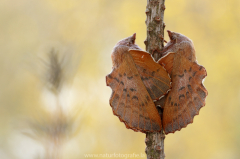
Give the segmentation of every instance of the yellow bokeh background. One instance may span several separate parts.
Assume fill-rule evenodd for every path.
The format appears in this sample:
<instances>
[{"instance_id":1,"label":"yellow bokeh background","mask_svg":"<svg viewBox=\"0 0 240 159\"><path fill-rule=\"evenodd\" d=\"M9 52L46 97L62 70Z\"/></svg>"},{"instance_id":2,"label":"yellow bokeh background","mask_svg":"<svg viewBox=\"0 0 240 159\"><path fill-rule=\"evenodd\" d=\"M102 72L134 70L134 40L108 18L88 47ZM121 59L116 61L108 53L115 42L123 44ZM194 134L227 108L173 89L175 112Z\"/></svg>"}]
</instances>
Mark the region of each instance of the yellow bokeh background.
<instances>
[{"instance_id":1,"label":"yellow bokeh background","mask_svg":"<svg viewBox=\"0 0 240 159\"><path fill-rule=\"evenodd\" d=\"M124 124L113 114L108 102L112 91L106 85L105 76L111 72L112 63L110 54L114 46L118 41L135 33L137 34L136 42L141 48L145 49L144 41L146 37L145 12L147 0L21 0L0 0L0 146L0 159L31 159L44 158L45 151L44 147L48 141L44 124L49 123L53 115L52 111L56 100L54 95L46 88L46 84L42 78L42 73L45 69L41 61L47 59L47 55L52 49L56 50L63 59L67 56L66 64L64 69L65 73L64 84L61 92L57 97L61 104L66 118L70 118L74 126L63 135L60 158L65 159L81 159L86 158L85 154L145 154L145 134L126 129ZM240 52L240 31L240 0L200 0L165 0L166 7L164 19L166 25L166 29L181 33L193 40L195 47L198 62L206 68L208 75L203 82L208 91L205 107L200 110L200 114L194 118L194 122L176 133L167 135L165 141L165 151L166 159L240 159ZM29 121L34 122L39 128L26 126ZM24 133L27 131L38 136L34 138ZM168 40L166 34L164 39Z\"/></svg>"}]
</instances>

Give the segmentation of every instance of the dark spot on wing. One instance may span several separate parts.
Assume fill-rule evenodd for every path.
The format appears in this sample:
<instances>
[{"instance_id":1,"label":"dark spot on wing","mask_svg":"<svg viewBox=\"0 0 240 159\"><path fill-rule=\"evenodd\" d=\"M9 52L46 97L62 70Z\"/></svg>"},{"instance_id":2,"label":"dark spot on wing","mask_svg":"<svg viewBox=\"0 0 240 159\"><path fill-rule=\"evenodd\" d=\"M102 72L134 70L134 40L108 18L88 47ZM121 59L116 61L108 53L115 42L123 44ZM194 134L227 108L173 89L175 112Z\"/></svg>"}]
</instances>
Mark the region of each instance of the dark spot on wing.
<instances>
[{"instance_id":1,"label":"dark spot on wing","mask_svg":"<svg viewBox=\"0 0 240 159\"><path fill-rule=\"evenodd\" d=\"M155 75L155 71L153 71L151 75L154 76Z\"/></svg>"},{"instance_id":2,"label":"dark spot on wing","mask_svg":"<svg viewBox=\"0 0 240 159\"><path fill-rule=\"evenodd\" d=\"M193 74L193 78L197 72L195 71Z\"/></svg>"},{"instance_id":3,"label":"dark spot on wing","mask_svg":"<svg viewBox=\"0 0 240 159\"><path fill-rule=\"evenodd\" d=\"M130 88L130 92L131 90L132 92L137 90L133 88Z\"/></svg>"},{"instance_id":4,"label":"dark spot on wing","mask_svg":"<svg viewBox=\"0 0 240 159\"><path fill-rule=\"evenodd\" d=\"M137 77L140 75L136 74L133 76Z\"/></svg>"},{"instance_id":5,"label":"dark spot on wing","mask_svg":"<svg viewBox=\"0 0 240 159\"><path fill-rule=\"evenodd\" d=\"M123 81L121 81L120 84L124 85Z\"/></svg>"},{"instance_id":6,"label":"dark spot on wing","mask_svg":"<svg viewBox=\"0 0 240 159\"><path fill-rule=\"evenodd\" d=\"M126 76L126 73L124 73L124 76Z\"/></svg>"},{"instance_id":7,"label":"dark spot on wing","mask_svg":"<svg viewBox=\"0 0 240 159\"><path fill-rule=\"evenodd\" d=\"M111 79L114 78L110 75L107 76Z\"/></svg>"},{"instance_id":8,"label":"dark spot on wing","mask_svg":"<svg viewBox=\"0 0 240 159\"><path fill-rule=\"evenodd\" d=\"M127 89L125 88L122 90L125 92L127 92Z\"/></svg>"},{"instance_id":9,"label":"dark spot on wing","mask_svg":"<svg viewBox=\"0 0 240 159\"><path fill-rule=\"evenodd\" d=\"M179 101L181 98L185 98L185 95L181 94L180 96L179 94Z\"/></svg>"},{"instance_id":10,"label":"dark spot on wing","mask_svg":"<svg viewBox=\"0 0 240 159\"><path fill-rule=\"evenodd\" d=\"M174 106L177 106L177 103L175 103Z\"/></svg>"},{"instance_id":11,"label":"dark spot on wing","mask_svg":"<svg viewBox=\"0 0 240 159\"><path fill-rule=\"evenodd\" d=\"M126 77L130 80L134 77L132 76L128 77Z\"/></svg>"},{"instance_id":12,"label":"dark spot on wing","mask_svg":"<svg viewBox=\"0 0 240 159\"><path fill-rule=\"evenodd\" d=\"M199 70L202 70L203 68L203 66L200 66Z\"/></svg>"},{"instance_id":13,"label":"dark spot on wing","mask_svg":"<svg viewBox=\"0 0 240 159\"><path fill-rule=\"evenodd\" d=\"M119 79L115 77L114 79L118 82L119 82Z\"/></svg>"},{"instance_id":14,"label":"dark spot on wing","mask_svg":"<svg viewBox=\"0 0 240 159\"><path fill-rule=\"evenodd\" d=\"M184 75L183 73L182 75L178 75L179 77L183 77Z\"/></svg>"},{"instance_id":15,"label":"dark spot on wing","mask_svg":"<svg viewBox=\"0 0 240 159\"><path fill-rule=\"evenodd\" d=\"M193 67L190 67L189 72L191 72L192 68Z\"/></svg>"},{"instance_id":16,"label":"dark spot on wing","mask_svg":"<svg viewBox=\"0 0 240 159\"><path fill-rule=\"evenodd\" d=\"M192 78L193 77L189 77L189 83L190 81Z\"/></svg>"},{"instance_id":17,"label":"dark spot on wing","mask_svg":"<svg viewBox=\"0 0 240 159\"><path fill-rule=\"evenodd\" d=\"M146 77L141 77L142 80L145 81L143 80L148 80L150 78Z\"/></svg>"},{"instance_id":18,"label":"dark spot on wing","mask_svg":"<svg viewBox=\"0 0 240 159\"><path fill-rule=\"evenodd\" d=\"M134 99L138 100L138 97L137 96L133 96L132 99Z\"/></svg>"},{"instance_id":19,"label":"dark spot on wing","mask_svg":"<svg viewBox=\"0 0 240 159\"><path fill-rule=\"evenodd\" d=\"M150 118L149 117L145 117L146 120L150 120Z\"/></svg>"},{"instance_id":20,"label":"dark spot on wing","mask_svg":"<svg viewBox=\"0 0 240 159\"><path fill-rule=\"evenodd\" d=\"M149 96L146 96L147 101L151 100L150 99Z\"/></svg>"},{"instance_id":21,"label":"dark spot on wing","mask_svg":"<svg viewBox=\"0 0 240 159\"><path fill-rule=\"evenodd\" d=\"M187 72L185 68L184 72L186 73Z\"/></svg>"},{"instance_id":22,"label":"dark spot on wing","mask_svg":"<svg viewBox=\"0 0 240 159\"><path fill-rule=\"evenodd\" d=\"M183 90L184 89L186 88L184 86L180 88L179 91Z\"/></svg>"},{"instance_id":23,"label":"dark spot on wing","mask_svg":"<svg viewBox=\"0 0 240 159\"><path fill-rule=\"evenodd\" d=\"M192 85L188 85L188 88L191 94L193 91L193 90L191 86Z\"/></svg>"},{"instance_id":24,"label":"dark spot on wing","mask_svg":"<svg viewBox=\"0 0 240 159\"><path fill-rule=\"evenodd\" d=\"M148 104L146 100L145 103L146 106Z\"/></svg>"},{"instance_id":25,"label":"dark spot on wing","mask_svg":"<svg viewBox=\"0 0 240 159\"><path fill-rule=\"evenodd\" d=\"M122 77L121 73L120 75L119 73L119 77Z\"/></svg>"},{"instance_id":26,"label":"dark spot on wing","mask_svg":"<svg viewBox=\"0 0 240 159\"><path fill-rule=\"evenodd\" d=\"M146 69L143 69L143 73L146 73Z\"/></svg>"}]
</instances>

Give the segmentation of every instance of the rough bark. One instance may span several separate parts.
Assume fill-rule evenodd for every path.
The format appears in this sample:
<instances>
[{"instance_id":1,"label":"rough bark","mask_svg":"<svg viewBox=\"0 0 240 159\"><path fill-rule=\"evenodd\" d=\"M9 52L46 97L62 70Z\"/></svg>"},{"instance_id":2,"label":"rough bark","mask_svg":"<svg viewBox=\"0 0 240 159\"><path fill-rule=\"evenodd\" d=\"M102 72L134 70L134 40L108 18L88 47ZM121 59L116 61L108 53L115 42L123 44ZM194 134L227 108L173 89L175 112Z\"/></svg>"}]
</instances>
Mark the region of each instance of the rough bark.
<instances>
[{"instance_id":1,"label":"rough bark","mask_svg":"<svg viewBox=\"0 0 240 159\"><path fill-rule=\"evenodd\" d=\"M151 53L156 62L160 57L160 52L163 48L163 44L164 30L165 25L163 21L165 6L164 4L165 0L147 0L146 14L147 18L146 20L147 30L147 38L144 42L146 46L146 51ZM165 158L164 149L164 143L165 135L163 131L162 131L158 133L147 133L146 136L145 142L147 147L145 151L147 155L147 159L163 159Z\"/></svg>"},{"instance_id":2,"label":"rough bark","mask_svg":"<svg viewBox=\"0 0 240 159\"><path fill-rule=\"evenodd\" d=\"M150 53L151 53L155 60L159 59L160 58L159 53L163 46L164 29L165 25L163 21L164 17L165 4L164 6L164 4L165 0L147 0L147 5L145 13L146 13L147 17L146 21L147 29L147 39L144 41L146 46L146 51Z\"/></svg>"}]
</instances>

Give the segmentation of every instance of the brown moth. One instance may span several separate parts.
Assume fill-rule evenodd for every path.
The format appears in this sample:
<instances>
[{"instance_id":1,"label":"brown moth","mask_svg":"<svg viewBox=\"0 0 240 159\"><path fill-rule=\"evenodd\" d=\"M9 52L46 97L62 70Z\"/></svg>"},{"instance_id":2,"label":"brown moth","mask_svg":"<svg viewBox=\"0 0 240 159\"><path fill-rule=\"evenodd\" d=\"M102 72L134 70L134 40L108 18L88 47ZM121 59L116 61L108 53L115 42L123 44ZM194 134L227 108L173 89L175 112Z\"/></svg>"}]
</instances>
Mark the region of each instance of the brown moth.
<instances>
[{"instance_id":1,"label":"brown moth","mask_svg":"<svg viewBox=\"0 0 240 159\"><path fill-rule=\"evenodd\" d=\"M174 32L168 31L168 33L170 40L164 48L162 52L162 58L157 62L165 68L170 75L172 83L172 88L167 95L160 99L156 104L160 104L163 109L163 128L166 134L173 133L178 130L181 130L181 128L186 127L188 124L193 122L194 116L199 114L199 110L205 105L205 99L208 93L202 82L207 75L206 69L202 66L197 63L195 54L195 50L192 41L184 35Z\"/></svg>"},{"instance_id":2,"label":"brown moth","mask_svg":"<svg viewBox=\"0 0 240 159\"><path fill-rule=\"evenodd\" d=\"M156 132L162 130L162 124L160 116L154 103L153 99L157 100L160 97L167 93L170 87L170 78L168 74L164 68L153 60L150 54L146 52L141 50L135 43L136 34L135 34L118 42L114 48L111 56L112 58L113 68L111 73L106 76L106 80L107 86L110 86L112 90L112 94L110 98L110 104L112 108L115 115L119 117L120 121L124 122L127 128L129 128L135 131L148 132Z\"/></svg>"}]
</instances>

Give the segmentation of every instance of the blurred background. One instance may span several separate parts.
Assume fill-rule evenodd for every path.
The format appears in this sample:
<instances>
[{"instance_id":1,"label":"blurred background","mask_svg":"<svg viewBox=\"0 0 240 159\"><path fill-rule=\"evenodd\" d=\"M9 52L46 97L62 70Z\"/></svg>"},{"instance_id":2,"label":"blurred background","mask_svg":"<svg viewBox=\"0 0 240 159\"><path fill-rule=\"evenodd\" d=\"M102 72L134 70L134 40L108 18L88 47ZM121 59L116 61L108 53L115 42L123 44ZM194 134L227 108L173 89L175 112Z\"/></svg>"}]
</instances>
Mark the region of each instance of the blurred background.
<instances>
[{"instance_id":1,"label":"blurred background","mask_svg":"<svg viewBox=\"0 0 240 159\"><path fill-rule=\"evenodd\" d=\"M103 0L0 0L0 159L45 159L49 158L62 159L78 159L87 158L86 154L134 154L145 155L145 134L126 129L124 124L113 114L109 102L111 89L106 86L105 76L111 72L112 64L110 54L115 44L120 40L137 32L136 42L141 48L145 49L144 41L146 37L145 12L147 0L123 0L119 1ZM167 159L236 159L240 158L240 53L240 31L240 0L178 0L166 0L165 21L166 29L182 33L192 39L195 45L198 62L207 69L208 75L203 83L210 93L206 100L206 105L194 119L194 123L175 133L167 135L165 141L165 154ZM126 158L124 155L117 158ZM167 33L164 38L168 40ZM146 158L142 156L138 158Z\"/></svg>"}]
</instances>

